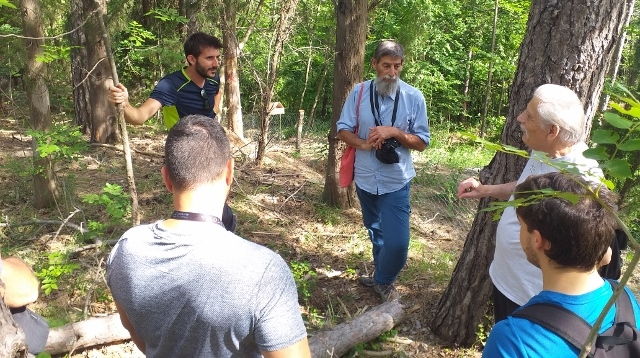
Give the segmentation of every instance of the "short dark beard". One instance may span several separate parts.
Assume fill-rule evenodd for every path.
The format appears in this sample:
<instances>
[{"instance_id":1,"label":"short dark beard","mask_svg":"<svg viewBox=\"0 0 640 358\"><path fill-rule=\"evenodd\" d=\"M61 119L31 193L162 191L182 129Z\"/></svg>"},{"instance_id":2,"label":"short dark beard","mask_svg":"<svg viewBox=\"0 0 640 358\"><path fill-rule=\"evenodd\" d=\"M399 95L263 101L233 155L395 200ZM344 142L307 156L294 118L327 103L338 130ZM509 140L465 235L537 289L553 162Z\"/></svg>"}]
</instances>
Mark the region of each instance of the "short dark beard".
<instances>
[{"instance_id":1,"label":"short dark beard","mask_svg":"<svg viewBox=\"0 0 640 358\"><path fill-rule=\"evenodd\" d=\"M207 69L206 69L198 63L198 62L196 59L195 65L195 69L198 74L202 77L204 78L208 78L213 79L213 76L209 76L208 73ZM215 74L214 75L215 77Z\"/></svg>"},{"instance_id":2,"label":"short dark beard","mask_svg":"<svg viewBox=\"0 0 640 358\"><path fill-rule=\"evenodd\" d=\"M384 80L385 77L376 77L375 82L376 90L380 96L392 96L396 91L398 84L398 76L394 80L390 81Z\"/></svg>"}]
</instances>

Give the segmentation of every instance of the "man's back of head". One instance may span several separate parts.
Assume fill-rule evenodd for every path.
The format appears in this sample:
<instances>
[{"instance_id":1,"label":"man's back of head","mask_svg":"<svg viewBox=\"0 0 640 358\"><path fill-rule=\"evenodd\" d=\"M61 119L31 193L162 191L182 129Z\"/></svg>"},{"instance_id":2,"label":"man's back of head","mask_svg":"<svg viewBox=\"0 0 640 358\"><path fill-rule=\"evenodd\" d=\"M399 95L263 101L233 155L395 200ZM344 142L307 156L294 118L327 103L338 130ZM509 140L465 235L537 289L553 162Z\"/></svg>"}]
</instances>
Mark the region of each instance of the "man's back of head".
<instances>
[{"instance_id":1,"label":"man's back of head","mask_svg":"<svg viewBox=\"0 0 640 358\"><path fill-rule=\"evenodd\" d=\"M516 187L515 199L524 199L530 201L516 208L516 213L526 228L530 232L537 230L543 238L549 242L549 247L545 252L546 256L560 266L589 272L599 263L607 251L618 225L613 212L615 195L602 185L597 186L580 178L573 177L557 172L553 172L528 178ZM542 194L541 190L552 189L556 194Z\"/></svg>"},{"instance_id":2,"label":"man's back of head","mask_svg":"<svg viewBox=\"0 0 640 358\"><path fill-rule=\"evenodd\" d=\"M227 164L231 157L230 152L230 143L222 126L216 121L201 115L191 115L183 118L170 130L166 140L165 149L165 165L169 177L174 187L181 190L188 190L203 184L211 183L222 179Z\"/></svg>"}]
</instances>

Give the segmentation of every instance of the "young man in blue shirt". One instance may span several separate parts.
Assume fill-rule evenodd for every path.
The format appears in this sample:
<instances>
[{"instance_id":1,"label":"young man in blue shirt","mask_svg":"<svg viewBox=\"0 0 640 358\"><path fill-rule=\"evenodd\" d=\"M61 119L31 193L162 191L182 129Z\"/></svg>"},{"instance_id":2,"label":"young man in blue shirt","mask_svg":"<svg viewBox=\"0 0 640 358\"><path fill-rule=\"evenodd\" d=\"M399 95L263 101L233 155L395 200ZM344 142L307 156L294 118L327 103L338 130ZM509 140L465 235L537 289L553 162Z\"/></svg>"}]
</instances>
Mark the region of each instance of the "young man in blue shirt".
<instances>
[{"instance_id":1,"label":"young man in blue shirt","mask_svg":"<svg viewBox=\"0 0 640 358\"><path fill-rule=\"evenodd\" d=\"M593 325L613 292L612 285L598 274L598 266L607 252L618 225L613 214L614 195L604 187L556 172L530 177L516 187L515 199L530 199L544 189L576 194L580 197L576 204L558 196L547 196L531 204L517 207L516 212L521 225L520 242L528 261L542 270L543 290L514 313L536 303L549 303L566 308L585 320L589 325ZM578 357L579 349L550 330L525 318L509 316L493 327L483 352L483 357ZM630 296L637 327L640 322L640 309L637 301L626 287L623 293ZM608 313L600 330L600 334L614 325L615 305ZM598 197L605 206L593 198L587 187L598 193Z\"/></svg>"},{"instance_id":2,"label":"young man in blue shirt","mask_svg":"<svg viewBox=\"0 0 640 358\"><path fill-rule=\"evenodd\" d=\"M376 79L357 85L345 101L337 126L338 138L356 149L354 176L356 190L362 209L363 221L373 245L374 275L361 277L358 282L372 288L386 301L400 298L394 284L398 274L406 262L409 243L410 183L415 174L411 156L411 150L423 151L429 144L430 140L425 99L421 92L399 79L404 59L404 50L401 45L393 41L382 41L377 47L372 60L372 65L376 72ZM359 106L359 115L356 119L356 106ZM358 133L352 133L357 124Z\"/></svg>"}]
</instances>

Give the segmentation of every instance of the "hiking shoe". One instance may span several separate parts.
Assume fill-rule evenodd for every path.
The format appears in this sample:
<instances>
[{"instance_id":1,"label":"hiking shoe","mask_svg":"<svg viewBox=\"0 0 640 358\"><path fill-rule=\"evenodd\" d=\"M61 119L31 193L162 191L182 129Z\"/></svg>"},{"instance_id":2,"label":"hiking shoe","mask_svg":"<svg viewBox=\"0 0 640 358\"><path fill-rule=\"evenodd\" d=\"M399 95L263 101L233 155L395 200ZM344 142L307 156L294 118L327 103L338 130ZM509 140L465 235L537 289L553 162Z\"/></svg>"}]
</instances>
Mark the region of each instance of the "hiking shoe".
<instances>
[{"instance_id":1,"label":"hiking shoe","mask_svg":"<svg viewBox=\"0 0 640 358\"><path fill-rule=\"evenodd\" d=\"M361 276L358 278L358 282L362 285L366 287L374 287L375 284L373 276Z\"/></svg>"},{"instance_id":2,"label":"hiking shoe","mask_svg":"<svg viewBox=\"0 0 640 358\"><path fill-rule=\"evenodd\" d=\"M393 284L389 284L385 285L374 284L374 291L379 294L383 302L393 301L394 300L398 300L400 297L400 295Z\"/></svg>"}]
</instances>

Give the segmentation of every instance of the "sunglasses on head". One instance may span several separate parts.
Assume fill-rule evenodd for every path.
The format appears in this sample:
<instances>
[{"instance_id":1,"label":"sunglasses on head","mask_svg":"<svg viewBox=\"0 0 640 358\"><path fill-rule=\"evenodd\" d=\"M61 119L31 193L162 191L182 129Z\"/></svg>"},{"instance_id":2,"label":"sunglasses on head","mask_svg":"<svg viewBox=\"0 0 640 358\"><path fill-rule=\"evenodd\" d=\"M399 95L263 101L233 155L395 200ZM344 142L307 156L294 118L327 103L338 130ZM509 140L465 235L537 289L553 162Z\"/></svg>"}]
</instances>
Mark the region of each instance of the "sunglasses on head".
<instances>
[{"instance_id":1,"label":"sunglasses on head","mask_svg":"<svg viewBox=\"0 0 640 358\"><path fill-rule=\"evenodd\" d=\"M204 107L205 109L209 109L211 106L210 102L205 90L203 88L200 93L201 97L203 98L205 102L204 103Z\"/></svg>"}]
</instances>

